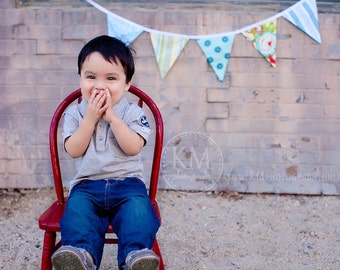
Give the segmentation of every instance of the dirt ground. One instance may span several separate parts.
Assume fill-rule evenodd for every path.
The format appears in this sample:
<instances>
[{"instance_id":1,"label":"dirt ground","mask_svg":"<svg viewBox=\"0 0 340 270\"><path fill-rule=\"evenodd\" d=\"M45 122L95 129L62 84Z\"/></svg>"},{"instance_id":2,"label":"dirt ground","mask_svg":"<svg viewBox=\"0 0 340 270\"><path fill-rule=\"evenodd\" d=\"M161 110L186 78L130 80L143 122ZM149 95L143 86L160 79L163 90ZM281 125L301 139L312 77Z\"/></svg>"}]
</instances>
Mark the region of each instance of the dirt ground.
<instances>
[{"instance_id":1,"label":"dirt ground","mask_svg":"<svg viewBox=\"0 0 340 270\"><path fill-rule=\"evenodd\" d=\"M251 195L232 193L215 193L211 192L194 194L171 191L161 191L157 194L162 216L162 225L158 235L158 239L163 255L167 270L238 269L256 269L263 270L282 269L307 270L314 269L331 270L340 269L340 196ZM38 228L37 220L39 216L55 197L52 189L40 189L38 190L0 190L0 269L18 270L27 269L39 269L41 256L43 232ZM106 245L103 260L100 270L117 269L116 258L116 245Z\"/></svg>"}]
</instances>

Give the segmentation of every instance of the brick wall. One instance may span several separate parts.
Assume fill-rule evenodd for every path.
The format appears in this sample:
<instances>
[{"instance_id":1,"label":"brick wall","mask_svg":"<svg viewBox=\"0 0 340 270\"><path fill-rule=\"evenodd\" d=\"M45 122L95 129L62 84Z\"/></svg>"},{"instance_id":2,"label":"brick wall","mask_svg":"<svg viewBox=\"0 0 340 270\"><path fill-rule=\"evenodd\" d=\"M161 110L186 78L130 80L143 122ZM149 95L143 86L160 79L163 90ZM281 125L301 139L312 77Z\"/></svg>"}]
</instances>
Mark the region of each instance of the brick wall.
<instances>
[{"instance_id":1,"label":"brick wall","mask_svg":"<svg viewBox=\"0 0 340 270\"><path fill-rule=\"evenodd\" d=\"M224 83L219 82L207 63L198 45L192 39L184 49L176 63L164 80L160 78L148 33L143 33L135 42L137 72L132 82L145 90L159 105L165 121L165 144L183 132L198 132L206 135L219 145L223 158L222 170L214 189L228 189L244 192L331 194L340 194L340 14L318 14L323 42L321 46L280 17L278 21L278 67L273 69L241 35L236 36ZM56 7L50 8L16 8L14 0L5 0L0 2L0 72L1 76L0 87L1 94L0 107L0 188L13 187L39 187L52 185L51 169L49 164L48 137L49 122L54 109L63 97L79 86L76 65L77 55L84 42L97 35L106 34L106 16L99 11L86 5L64 9ZM230 31L272 16L273 13L262 12L220 12L211 8L207 10L155 10L146 8L126 9L117 5L116 13L128 19L154 29L186 34L199 35ZM74 174L73 162L63 153L61 158L63 171L66 181ZM167 179L162 174L160 186L168 188ZM170 160L166 158L162 161L165 168ZM146 147L145 152L150 153L151 149ZM149 161L145 159L147 169ZM191 185L195 190L195 181Z\"/></svg>"}]
</instances>

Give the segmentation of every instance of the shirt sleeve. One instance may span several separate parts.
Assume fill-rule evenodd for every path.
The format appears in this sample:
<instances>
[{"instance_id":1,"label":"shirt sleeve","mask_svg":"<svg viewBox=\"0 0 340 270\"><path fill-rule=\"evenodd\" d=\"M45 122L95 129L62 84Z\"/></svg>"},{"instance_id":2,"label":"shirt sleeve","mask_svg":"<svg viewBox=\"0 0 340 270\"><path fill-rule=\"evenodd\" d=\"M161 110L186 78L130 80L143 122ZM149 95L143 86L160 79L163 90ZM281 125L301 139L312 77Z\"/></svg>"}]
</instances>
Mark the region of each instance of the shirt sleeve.
<instances>
[{"instance_id":1,"label":"shirt sleeve","mask_svg":"<svg viewBox=\"0 0 340 270\"><path fill-rule=\"evenodd\" d=\"M123 118L123 119L127 124L128 126L142 137L147 142L149 138L151 133L151 129L147 118L143 110L137 105L132 103L126 112Z\"/></svg>"},{"instance_id":2,"label":"shirt sleeve","mask_svg":"<svg viewBox=\"0 0 340 270\"><path fill-rule=\"evenodd\" d=\"M80 119L79 120L80 115L78 110L77 105L71 105L64 113L64 119L63 130L62 134L63 142L65 142L65 138L66 139L73 134L78 127L79 127Z\"/></svg>"}]
</instances>

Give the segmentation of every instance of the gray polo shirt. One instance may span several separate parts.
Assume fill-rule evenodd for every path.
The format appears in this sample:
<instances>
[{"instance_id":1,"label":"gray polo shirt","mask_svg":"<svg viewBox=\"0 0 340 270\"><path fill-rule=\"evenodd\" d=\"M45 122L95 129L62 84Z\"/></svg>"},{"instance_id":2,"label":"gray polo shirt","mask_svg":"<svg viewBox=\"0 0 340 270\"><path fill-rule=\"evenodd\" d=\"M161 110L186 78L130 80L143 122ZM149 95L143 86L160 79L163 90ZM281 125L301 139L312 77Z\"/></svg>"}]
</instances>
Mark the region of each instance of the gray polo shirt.
<instances>
[{"instance_id":1,"label":"gray polo shirt","mask_svg":"<svg viewBox=\"0 0 340 270\"><path fill-rule=\"evenodd\" d=\"M132 156L126 155L121 149L117 142L109 124L101 118L96 125L88 148L83 156L75 159L77 173L75 177L70 183L70 189L82 180L114 179L120 180L129 177L137 177L143 181L143 166L140 154ZM113 108L117 115L133 130L140 135L147 141L151 132L149 124L143 111L138 105L131 103L124 96ZM62 134L64 143L66 138L72 135L78 127L84 116L87 105L87 101L83 99L81 103L72 105L64 112L64 129Z\"/></svg>"}]
</instances>

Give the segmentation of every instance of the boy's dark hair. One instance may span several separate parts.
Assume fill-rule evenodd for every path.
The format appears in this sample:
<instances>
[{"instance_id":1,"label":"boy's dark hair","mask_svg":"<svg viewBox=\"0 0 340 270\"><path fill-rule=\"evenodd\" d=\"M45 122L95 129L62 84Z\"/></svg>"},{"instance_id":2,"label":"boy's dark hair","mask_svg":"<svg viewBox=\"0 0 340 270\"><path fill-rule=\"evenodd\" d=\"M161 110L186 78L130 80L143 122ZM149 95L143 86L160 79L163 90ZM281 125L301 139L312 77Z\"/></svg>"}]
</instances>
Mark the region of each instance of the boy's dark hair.
<instances>
[{"instance_id":1,"label":"boy's dark hair","mask_svg":"<svg viewBox=\"0 0 340 270\"><path fill-rule=\"evenodd\" d=\"M121 61L126 77L126 83L130 82L134 73L135 69L133 56L134 50L126 45L121 41L115 38L106 35L102 35L95 38L86 43L79 53L78 60L78 74L82 73L81 72L82 66L85 60L91 53L96 52L100 53L104 59L112 63L112 61L117 64L117 60Z\"/></svg>"}]
</instances>

